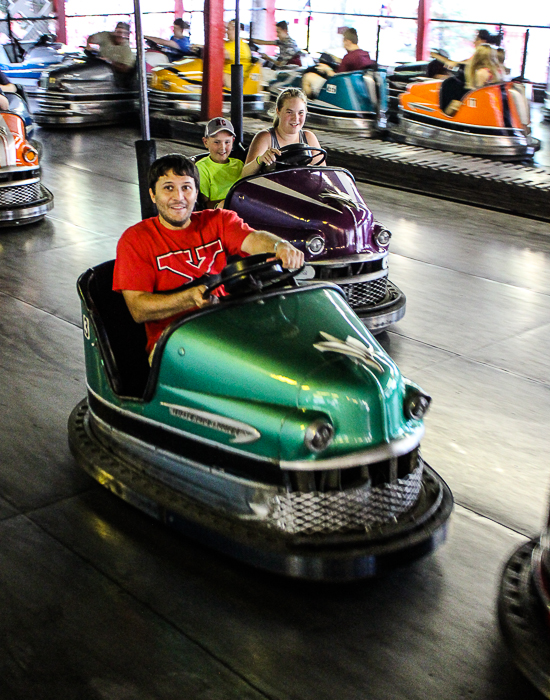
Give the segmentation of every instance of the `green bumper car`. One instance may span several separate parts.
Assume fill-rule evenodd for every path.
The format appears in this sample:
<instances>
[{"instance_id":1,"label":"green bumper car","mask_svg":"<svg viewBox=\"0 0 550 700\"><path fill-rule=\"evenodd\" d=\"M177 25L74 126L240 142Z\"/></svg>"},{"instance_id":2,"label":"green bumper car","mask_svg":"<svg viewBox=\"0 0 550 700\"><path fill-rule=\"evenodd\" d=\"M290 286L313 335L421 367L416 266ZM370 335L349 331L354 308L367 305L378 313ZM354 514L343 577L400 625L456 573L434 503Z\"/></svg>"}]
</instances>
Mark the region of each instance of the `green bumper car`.
<instances>
[{"instance_id":1,"label":"green bumper car","mask_svg":"<svg viewBox=\"0 0 550 700\"><path fill-rule=\"evenodd\" d=\"M215 283L223 283L228 294L220 303L183 316L166 329L157 344L150 367L145 354L145 329L132 320L122 296L112 291L113 260L85 272L77 282L82 305L88 396L73 410L69 422L69 444L78 463L100 483L130 503L188 535L241 560L270 571L306 579L339 581L367 577L427 554L444 540L453 497L445 482L422 460L419 447L424 430L422 418L431 399L405 378L348 305L341 289L330 283L297 284L278 262L256 255L227 266Z\"/></svg>"}]
</instances>

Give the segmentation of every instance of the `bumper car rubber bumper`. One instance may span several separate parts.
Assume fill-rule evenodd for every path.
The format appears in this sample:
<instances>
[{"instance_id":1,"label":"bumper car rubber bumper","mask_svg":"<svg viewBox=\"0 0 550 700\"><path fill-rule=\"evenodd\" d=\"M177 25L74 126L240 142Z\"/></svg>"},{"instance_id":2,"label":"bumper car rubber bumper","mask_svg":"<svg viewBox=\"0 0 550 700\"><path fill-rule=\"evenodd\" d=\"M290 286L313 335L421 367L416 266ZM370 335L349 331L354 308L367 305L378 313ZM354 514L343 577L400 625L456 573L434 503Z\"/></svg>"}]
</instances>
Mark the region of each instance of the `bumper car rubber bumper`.
<instances>
[{"instance_id":1,"label":"bumper car rubber bumper","mask_svg":"<svg viewBox=\"0 0 550 700\"><path fill-rule=\"evenodd\" d=\"M406 298L404 293L394 284L388 279L386 298L374 307L364 306L353 307L355 312L371 332L375 334L383 331L387 328L401 319L405 315L406 307Z\"/></svg>"},{"instance_id":2,"label":"bumper car rubber bumper","mask_svg":"<svg viewBox=\"0 0 550 700\"><path fill-rule=\"evenodd\" d=\"M506 642L511 651L516 664L522 672L538 689L545 697L550 698L550 628L545 622L545 610L537 593L534 579L533 554L539 542L537 538L524 544L516 550L505 565L501 581L498 602L498 614L501 629Z\"/></svg>"},{"instance_id":3,"label":"bumper car rubber bumper","mask_svg":"<svg viewBox=\"0 0 550 700\"><path fill-rule=\"evenodd\" d=\"M406 515L365 532L342 534L337 533L309 535L288 533L204 504L175 486L170 480L161 480L147 467L110 449L98 439L90 425L87 399L83 400L73 411L69 419L69 442L71 450L79 465L101 484L126 501L166 524L207 545L247 563L272 572L308 580L340 581L371 577L386 569L408 563L433 551L446 538L447 522L453 507L452 494L443 480L428 466L424 465L420 495L416 503Z\"/></svg>"},{"instance_id":4,"label":"bumper car rubber bumper","mask_svg":"<svg viewBox=\"0 0 550 700\"><path fill-rule=\"evenodd\" d=\"M0 227L28 224L39 221L54 207L54 199L53 195L47 188L40 184L40 196L36 201L29 202L0 205Z\"/></svg>"}]
</instances>

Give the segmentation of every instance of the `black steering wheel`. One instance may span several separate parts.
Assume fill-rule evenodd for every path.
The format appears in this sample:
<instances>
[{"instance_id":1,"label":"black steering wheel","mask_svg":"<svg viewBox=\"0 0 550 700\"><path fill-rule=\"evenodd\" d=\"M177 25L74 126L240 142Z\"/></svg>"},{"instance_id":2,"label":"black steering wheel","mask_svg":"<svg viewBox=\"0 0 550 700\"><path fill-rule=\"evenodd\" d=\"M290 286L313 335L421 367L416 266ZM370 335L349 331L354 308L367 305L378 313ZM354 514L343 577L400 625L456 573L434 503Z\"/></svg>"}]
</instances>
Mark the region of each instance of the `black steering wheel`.
<instances>
[{"instance_id":1,"label":"black steering wheel","mask_svg":"<svg viewBox=\"0 0 550 700\"><path fill-rule=\"evenodd\" d=\"M321 155L326 159L327 152L323 148L311 146L305 143L297 143L285 146L280 149L281 155L277 157L277 164L287 166L306 166L311 164L314 159Z\"/></svg>"},{"instance_id":2,"label":"black steering wheel","mask_svg":"<svg viewBox=\"0 0 550 700\"><path fill-rule=\"evenodd\" d=\"M215 290L223 284L227 293L233 296L257 293L277 285L282 285L299 273L302 268L295 270L284 269L280 259L274 258L272 253L249 256L226 266L219 275L213 276L211 280L205 281L206 289L204 293L205 299Z\"/></svg>"},{"instance_id":3,"label":"black steering wheel","mask_svg":"<svg viewBox=\"0 0 550 700\"><path fill-rule=\"evenodd\" d=\"M166 53L166 51L168 47L159 45L155 41L148 38L147 39L146 37L145 42L149 47L162 53Z\"/></svg>"}]
</instances>

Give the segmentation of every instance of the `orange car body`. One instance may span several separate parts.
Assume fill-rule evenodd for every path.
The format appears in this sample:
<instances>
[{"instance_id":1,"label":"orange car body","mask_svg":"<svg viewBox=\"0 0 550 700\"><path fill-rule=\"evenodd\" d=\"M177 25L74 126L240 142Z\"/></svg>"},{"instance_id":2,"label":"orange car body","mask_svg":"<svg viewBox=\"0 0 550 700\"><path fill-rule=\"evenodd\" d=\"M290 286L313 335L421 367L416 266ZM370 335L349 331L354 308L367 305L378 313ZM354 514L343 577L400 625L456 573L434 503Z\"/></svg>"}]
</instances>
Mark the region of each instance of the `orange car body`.
<instances>
[{"instance_id":1,"label":"orange car body","mask_svg":"<svg viewBox=\"0 0 550 700\"><path fill-rule=\"evenodd\" d=\"M523 157L532 155L538 146L530 135L530 110L522 85L511 82L488 85L466 92L457 111L450 117L440 107L440 91L444 81L434 80L409 85L405 93L400 96L400 129L405 141L417 145L465 153L498 157Z\"/></svg>"}]
</instances>

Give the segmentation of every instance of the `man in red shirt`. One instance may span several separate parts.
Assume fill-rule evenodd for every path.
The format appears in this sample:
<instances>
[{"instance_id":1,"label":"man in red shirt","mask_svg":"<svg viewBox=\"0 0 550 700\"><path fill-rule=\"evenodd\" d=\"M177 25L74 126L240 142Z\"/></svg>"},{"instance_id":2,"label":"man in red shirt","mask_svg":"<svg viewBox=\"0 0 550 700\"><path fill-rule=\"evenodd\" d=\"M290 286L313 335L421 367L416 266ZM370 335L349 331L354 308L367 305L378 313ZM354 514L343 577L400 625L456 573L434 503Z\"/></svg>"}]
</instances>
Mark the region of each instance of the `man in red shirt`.
<instances>
[{"instance_id":1,"label":"man in red shirt","mask_svg":"<svg viewBox=\"0 0 550 700\"><path fill-rule=\"evenodd\" d=\"M313 98L318 95L327 78L333 76L336 72L340 73L357 70L362 70L372 66L376 66L376 62L371 59L369 53L359 48L358 43L358 36L355 28L347 28L343 34L343 46L347 52L336 68L336 71L328 65L320 62L316 67L305 72L302 79L302 88L308 97Z\"/></svg>"},{"instance_id":2,"label":"man in red shirt","mask_svg":"<svg viewBox=\"0 0 550 700\"><path fill-rule=\"evenodd\" d=\"M343 38L343 46L347 52L337 68L337 73L364 69L370 66L375 65L375 61L372 60L368 52L359 48L358 43L358 36L355 28L348 28L344 31Z\"/></svg>"},{"instance_id":3,"label":"man in red shirt","mask_svg":"<svg viewBox=\"0 0 550 700\"><path fill-rule=\"evenodd\" d=\"M178 154L171 154L155 160L149 174L150 195L158 210L158 216L144 220L126 230L119 241L113 279L113 289L122 293L132 316L137 323L145 323L147 335L147 352L151 353L164 328L181 315L212 303L214 297L202 298L207 286L199 285L169 294L162 294L208 274L218 274L226 264L226 255L271 253L280 260L285 268L297 269L303 265L304 255L287 241L267 232L253 230L233 212L221 209L193 212L199 189L199 175L193 160ZM213 295L224 295L223 289L218 288Z\"/></svg>"}]
</instances>

